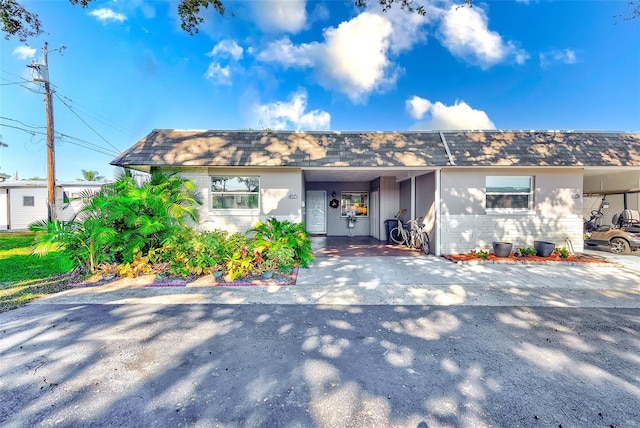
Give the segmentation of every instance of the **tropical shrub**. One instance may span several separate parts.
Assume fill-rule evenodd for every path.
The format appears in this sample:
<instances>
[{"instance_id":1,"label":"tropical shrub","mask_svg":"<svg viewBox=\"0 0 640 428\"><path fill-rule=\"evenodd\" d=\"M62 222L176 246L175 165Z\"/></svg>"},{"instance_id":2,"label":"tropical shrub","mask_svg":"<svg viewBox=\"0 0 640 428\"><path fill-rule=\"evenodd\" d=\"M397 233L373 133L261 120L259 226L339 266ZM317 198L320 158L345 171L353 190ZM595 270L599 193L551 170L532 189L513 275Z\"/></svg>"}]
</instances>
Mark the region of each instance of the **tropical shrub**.
<instances>
[{"instance_id":1,"label":"tropical shrub","mask_svg":"<svg viewBox=\"0 0 640 428\"><path fill-rule=\"evenodd\" d=\"M202 203L196 192L194 183L180 177L175 173L152 171L151 180L139 186L130 173L125 173L114 182L106 185L96 192L90 192L82 194L83 207L75 218L68 222L43 220L35 223L29 228L36 232L36 245L33 253L40 254L62 248L80 266L91 273L95 272L97 265L103 262L133 263L137 256L162 246L163 241L182 232L189 223L197 221L197 206Z\"/></svg>"},{"instance_id":2,"label":"tropical shrub","mask_svg":"<svg viewBox=\"0 0 640 428\"><path fill-rule=\"evenodd\" d=\"M255 227L250 230L254 235L256 241L255 245L264 247L266 250L266 259L273 252L282 255L281 249L289 249L293 250L293 262L291 263L287 260L286 264L298 264L306 269L314 260L309 234L306 230L304 223L292 223L286 220L280 221L274 217L270 217L266 222L259 222Z\"/></svg>"}]
</instances>

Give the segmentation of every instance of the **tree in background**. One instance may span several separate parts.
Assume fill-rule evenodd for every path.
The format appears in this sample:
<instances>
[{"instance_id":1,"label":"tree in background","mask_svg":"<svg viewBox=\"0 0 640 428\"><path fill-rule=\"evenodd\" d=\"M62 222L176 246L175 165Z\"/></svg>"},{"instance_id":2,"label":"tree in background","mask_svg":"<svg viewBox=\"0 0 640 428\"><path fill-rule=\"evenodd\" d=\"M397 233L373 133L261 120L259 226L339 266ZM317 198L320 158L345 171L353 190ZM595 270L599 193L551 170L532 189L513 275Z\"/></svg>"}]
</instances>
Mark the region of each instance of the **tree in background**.
<instances>
[{"instance_id":1,"label":"tree in background","mask_svg":"<svg viewBox=\"0 0 640 428\"><path fill-rule=\"evenodd\" d=\"M93 181L99 181L104 180L105 177L100 175L98 171L87 170L81 169L82 176L83 177L76 180Z\"/></svg>"},{"instance_id":2,"label":"tree in background","mask_svg":"<svg viewBox=\"0 0 640 428\"><path fill-rule=\"evenodd\" d=\"M3 25L2 29L7 40L10 36L17 36L22 43L30 37L36 37L43 33L42 24L37 14L30 12L17 0L0 0L0 17ZM223 0L180 0L177 8L181 21L182 29L192 35L199 33L199 26L205 22L201 15L201 9L206 10L210 7L224 17L226 12ZM417 6L413 0L376 0L384 11L395 5L409 12L417 12L423 16L426 12L423 6ZM95 0L69 0L71 4L75 5L79 4L85 8ZM370 0L353 0L356 7L365 8ZM464 5L470 5L472 0L462 0ZM233 17L233 11L229 14Z\"/></svg>"}]
</instances>

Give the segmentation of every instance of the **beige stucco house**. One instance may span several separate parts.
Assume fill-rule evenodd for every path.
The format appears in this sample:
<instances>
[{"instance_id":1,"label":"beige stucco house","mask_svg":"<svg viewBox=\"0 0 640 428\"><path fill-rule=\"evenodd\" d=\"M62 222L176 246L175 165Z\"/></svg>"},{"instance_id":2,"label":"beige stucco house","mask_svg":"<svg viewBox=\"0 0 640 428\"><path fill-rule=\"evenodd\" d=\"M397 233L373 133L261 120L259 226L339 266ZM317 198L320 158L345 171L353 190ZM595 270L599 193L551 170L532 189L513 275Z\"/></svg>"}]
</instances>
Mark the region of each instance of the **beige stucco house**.
<instances>
[{"instance_id":1,"label":"beige stucco house","mask_svg":"<svg viewBox=\"0 0 640 428\"><path fill-rule=\"evenodd\" d=\"M627 183L640 186L640 134L592 132L531 131L325 132L155 130L114 160L111 164L149 172L153 168L177 168L183 176L196 182L204 201L200 214L200 228L245 231L259 220L272 216L293 221L304 221L309 232L331 236L364 235L386 240L385 220L394 218L399 209L406 209L405 218L424 217L437 254L463 253L478 248L490 248L493 241L508 241L517 246L532 246L534 240L552 241L563 246L569 239L577 252L583 249L584 192ZM349 229L348 215L356 216L355 227Z\"/></svg>"}]
</instances>

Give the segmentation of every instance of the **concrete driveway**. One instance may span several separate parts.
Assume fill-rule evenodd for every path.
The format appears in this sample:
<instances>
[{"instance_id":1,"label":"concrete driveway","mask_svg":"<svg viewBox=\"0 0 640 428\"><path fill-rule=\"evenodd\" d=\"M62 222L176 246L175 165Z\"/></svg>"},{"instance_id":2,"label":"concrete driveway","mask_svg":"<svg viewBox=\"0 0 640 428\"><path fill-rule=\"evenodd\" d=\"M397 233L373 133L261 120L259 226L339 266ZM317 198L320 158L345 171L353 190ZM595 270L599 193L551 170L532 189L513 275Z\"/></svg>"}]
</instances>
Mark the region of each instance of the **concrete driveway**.
<instances>
[{"instance_id":1,"label":"concrete driveway","mask_svg":"<svg viewBox=\"0 0 640 428\"><path fill-rule=\"evenodd\" d=\"M640 287L637 271L618 267L478 265L459 266L435 257L319 258L311 269L302 272L295 287L182 287L160 288L92 287L67 291L0 315L0 425L10 427L57 426L333 427L342 426L410 427L493 426L600 426L635 427L640 425Z\"/></svg>"}]
</instances>

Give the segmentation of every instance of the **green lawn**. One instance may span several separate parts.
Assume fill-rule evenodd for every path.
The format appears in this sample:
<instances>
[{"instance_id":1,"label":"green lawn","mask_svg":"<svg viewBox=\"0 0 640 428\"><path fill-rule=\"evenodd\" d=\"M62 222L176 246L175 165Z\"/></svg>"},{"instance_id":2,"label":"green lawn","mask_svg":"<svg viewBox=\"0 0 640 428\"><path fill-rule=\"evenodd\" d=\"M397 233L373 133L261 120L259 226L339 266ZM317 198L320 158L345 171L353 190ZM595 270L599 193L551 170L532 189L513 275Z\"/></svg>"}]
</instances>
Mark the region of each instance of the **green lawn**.
<instances>
[{"instance_id":1,"label":"green lawn","mask_svg":"<svg viewBox=\"0 0 640 428\"><path fill-rule=\"evenodd\" d=\"M70 262L62 258L61 253L52 253L43 257L31 255L31 246L35 235L30 232L2 232L0 236L0 312L16 308L25 304L41 296L58 292L68 288L69 275L64 275L69 273L73 267Z\"/></svg>"}]
</instances>

